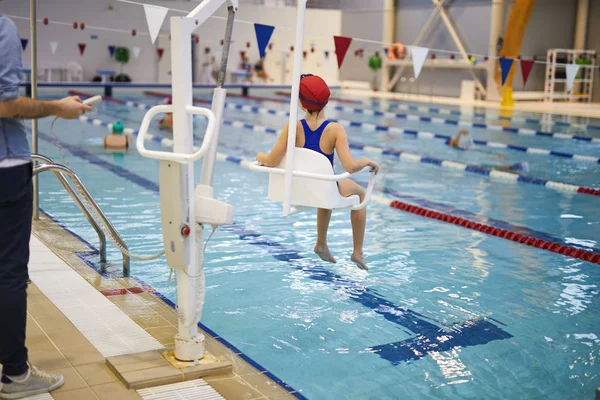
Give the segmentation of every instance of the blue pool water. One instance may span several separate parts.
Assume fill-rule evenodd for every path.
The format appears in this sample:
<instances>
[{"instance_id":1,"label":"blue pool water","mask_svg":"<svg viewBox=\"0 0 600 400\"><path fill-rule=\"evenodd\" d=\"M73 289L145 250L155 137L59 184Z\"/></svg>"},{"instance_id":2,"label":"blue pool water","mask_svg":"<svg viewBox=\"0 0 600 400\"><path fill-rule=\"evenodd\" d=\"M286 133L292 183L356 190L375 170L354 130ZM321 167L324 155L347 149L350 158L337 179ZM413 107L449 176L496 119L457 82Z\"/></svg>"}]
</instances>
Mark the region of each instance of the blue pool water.
<instances>
[{"instance_id":1,"label":"blue pool water","mask_svg":"<svg viewBox=\"0 0 600 400\"><path fill-rule=\"evenodd\" d=\"M599 350L599 266L372 203L369 207L365 251L371 271L363 272L350 263L351 229L347 210L334 212L328 241L339 262L336 266L321 262L311 253L316 236L316 220L313 212L282 218L280 205L266 200L266 177L249 171L233 163L218 162L215 177L215 195L236 206L235 225L218 230L207 247L206 273L208 290L202 323L309 399L485 398L570 399L592 398L600 383ZM559 192L537 185L496 182L486 177L378 155L382 172L377 187L378 194L475 220L487 218L490 224L599 253L600 213L596 196ZM54 129L62 145L62 155L53 143L49 120L40 121L40 152L75 169L135 253L153 254L162 248L158 195L158 162L140 157L134 148L125 155L106 153L100 144L107 129L76 121L58 121ZM599 165L581 161L486 148L486 152L463 152L450 149L442 142L348 127L351 142L399 149L464 163L497 165L529 161L532 176L600 188ZM96 235L52 175L40 176L41 208L95 246ZM482 129L472 129L475 138L595 156L600 156L600 144L538 137L526 137ZM277 136L224 125L218 151L245 159L272 146ZM163 260L132 263L132 274L174 301L174 284L167 282L169 272ZM456 127L346 113L330 112L329 117L448 134L456 133ZM108 123L120 118L128 127L138 128L144 113L140 110L103 102L96 117ZM287 118L227 110L224 118L280 129ZM285 104L229 99L228 101L285 110ZM116 96L152 105L161 102L153 96ZM118 274L120 253L110 245L109 258L115 265L111 273ZM583 134L577 127L562 127L553 131ZM356 107L394 107L393 101L380 105L360 104ZM590 130L584 134L599 138L600 131ZM209 92L198 92L196 97L210 97ZM147 143L149 148L160 149L157 143ZM199 122L197 135L201 137L203 124ZM467 119L454 114L443 118ZM153 128L152 134L168 136ZM359 150L355 156L368 156Z\"/></svg>"}]
</instances>

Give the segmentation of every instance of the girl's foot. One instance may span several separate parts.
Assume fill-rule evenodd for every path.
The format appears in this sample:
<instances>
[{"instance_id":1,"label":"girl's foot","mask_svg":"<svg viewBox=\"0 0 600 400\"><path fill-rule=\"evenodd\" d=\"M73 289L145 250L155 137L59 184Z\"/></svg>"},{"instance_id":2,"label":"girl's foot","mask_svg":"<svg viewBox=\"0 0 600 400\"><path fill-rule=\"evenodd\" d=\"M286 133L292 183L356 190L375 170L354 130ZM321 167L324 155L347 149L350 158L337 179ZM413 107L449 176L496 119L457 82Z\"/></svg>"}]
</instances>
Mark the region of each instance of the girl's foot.
<instances>
[{"instance_id":1,"label":"girl's foot","mask_svg":"<svg viewBox=\"0 0 600 400\"><path fill-rule=\"evenodd\" d=\"M366 264L364 260L364 256L361 254L353 253L351 257L351 260L356 263L358 267L364 270L368 270L368 266Z\"/></svg>"},{"instance_id":2,"label":"girl's foot","mask_svg":"<svg viewBox=\"0 0 600 400\"><path fill-rule=\"evenodd\" d=\"M331 253L327 246L324 246L316 245L314 249L314 252L324 261L332 263L336 263L337 262Z\"/></svg>"}]
</instances>

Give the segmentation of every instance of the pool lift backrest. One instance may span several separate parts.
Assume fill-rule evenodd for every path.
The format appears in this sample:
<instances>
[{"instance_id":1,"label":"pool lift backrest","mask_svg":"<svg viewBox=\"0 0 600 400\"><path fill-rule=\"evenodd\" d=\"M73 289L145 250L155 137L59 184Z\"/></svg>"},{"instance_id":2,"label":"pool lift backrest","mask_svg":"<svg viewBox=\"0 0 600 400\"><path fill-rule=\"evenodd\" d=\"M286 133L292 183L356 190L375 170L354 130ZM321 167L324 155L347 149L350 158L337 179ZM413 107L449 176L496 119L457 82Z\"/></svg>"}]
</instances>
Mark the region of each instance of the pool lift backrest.
<instances>
[{"instance_id":1,"label":"pool lift backrest","mask_svg":"<svg viewBox=\"0 0 600 400\"><path fill-rule=\"evenodd\" d=\"M288 138L286 156L278 166L274 168L266 167L255 161L249 165L252 171L270 173L269 186L269 198L283 203L282 215L287 216L308 207L325 208L329 209L350 207L354 209L360 209L365 207L369 200L374 186L375 174L372 172L368 185L365 198L360 204L352 196L346 202L333 183L350 177L349 173L334 175L331 165L326 166L318 156L327 161L326 157L311 150L296 147L300 77L303 59L302 51L295 51L294 60L288 129ZM297 19L295 49L303 49L304 35L304 26L307 0L297 0ZM300 159L297 163L296 156ZM314 157L311 153L315 153ZM315 167L317 163L319 167Z\"/></svg>"},{"instance_id":2,"label":"pool lift backrest","mask_svg":"<svg viewBox=\"0 0 600 400\"><path fill-rule=\"evenodd\" d=\"M216 226L233 223L234 209L232 205L214 199L212 183L217 146L222 121L226 92L223 86L235 13L238 9L238 0L205 0L186 16L171 17L171 51L172 105L161 105L153 107L147 112L142 122L136 142L136 147L142 156L160 160L159 185L163 238L168 267L177 270L177 301L179 325L178 333L175 337L175 356L178 360L189 361L202 359L204 353L204 336L197 331L204 300L205 287L203 267L204 259L204 224ZM192 33L226 3L229 10L218 84L214 92L211 109L193 106L192 57ZM173 113L173 152L148 150L145 146L145 138L154 116L161 113ZM193 133L193 115L206 117L208 122L203 141L199 149L194 152ZM194 162L204 158L199 185L194 189Z\"/></svg>"}]
</instances>

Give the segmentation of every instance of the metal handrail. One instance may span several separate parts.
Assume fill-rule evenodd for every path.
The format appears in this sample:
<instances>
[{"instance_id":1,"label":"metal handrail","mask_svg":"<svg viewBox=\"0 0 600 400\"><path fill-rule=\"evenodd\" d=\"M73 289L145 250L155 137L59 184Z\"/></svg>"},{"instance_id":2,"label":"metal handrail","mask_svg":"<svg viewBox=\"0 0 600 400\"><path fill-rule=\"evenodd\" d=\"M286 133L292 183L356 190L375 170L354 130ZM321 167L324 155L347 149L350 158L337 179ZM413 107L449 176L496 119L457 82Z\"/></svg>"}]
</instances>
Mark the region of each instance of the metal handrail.
<instances>
[{"instance_id":1,"label":"metal handrail","mask_svg":"<svg viewBox=\"0 0 600 400\"><path fill-rule=\"evenodd\" d=\"M122 252L123 258L123 276L128 277L130 273L130 257L124 253L122 249L128 250L126 244L112 224L105 215L75 172L63 165L53 162L50 158L37 154L32 154L33 161L40 161L44 163L37 166L32 174L36 175L42 172L51 170L81 210L88 221L97 233L100 243L100 260L102 264L106 263L106 238L104 232L92 214L68 181L66 175L78 186L85 200L94 210L115 241Z\"/></svg>"}]
</instances>

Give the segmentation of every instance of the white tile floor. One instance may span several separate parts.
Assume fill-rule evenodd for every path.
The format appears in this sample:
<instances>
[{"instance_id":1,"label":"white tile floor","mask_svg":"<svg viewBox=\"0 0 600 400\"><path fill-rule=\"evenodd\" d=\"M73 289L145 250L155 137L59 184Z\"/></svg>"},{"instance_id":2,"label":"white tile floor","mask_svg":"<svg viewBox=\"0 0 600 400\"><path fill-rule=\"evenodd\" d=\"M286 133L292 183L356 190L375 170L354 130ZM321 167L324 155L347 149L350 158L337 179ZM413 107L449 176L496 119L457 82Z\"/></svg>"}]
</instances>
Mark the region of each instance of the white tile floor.
<instances>
[{"instance_id":1,"label":"white tile floor","mask_svg":"<svg viewBox=\"0 0 600 400\"><path fill-rule=\"evenodd\" d=\"M29 266L30 278L50 300L96 348L105 357L134 353L164 348L161 344L132 320L128 316L49 249L33 235L30 242L31 254Z\"/></svg>"},{"instance_id":2,"label":"white tile floor","mask_svg":"<svg viewBox=\"0 0 600 400\"><path fill-rule=\"evenodd\" d=\"M156 387L141 389L136 392L145 400L226 400L222 396L211 387L202 379L199 379L190 381Z\"/></svg>"}]
</instances>

